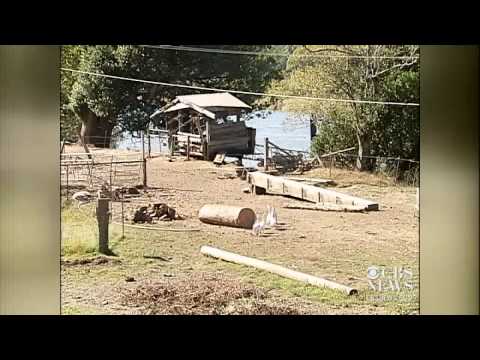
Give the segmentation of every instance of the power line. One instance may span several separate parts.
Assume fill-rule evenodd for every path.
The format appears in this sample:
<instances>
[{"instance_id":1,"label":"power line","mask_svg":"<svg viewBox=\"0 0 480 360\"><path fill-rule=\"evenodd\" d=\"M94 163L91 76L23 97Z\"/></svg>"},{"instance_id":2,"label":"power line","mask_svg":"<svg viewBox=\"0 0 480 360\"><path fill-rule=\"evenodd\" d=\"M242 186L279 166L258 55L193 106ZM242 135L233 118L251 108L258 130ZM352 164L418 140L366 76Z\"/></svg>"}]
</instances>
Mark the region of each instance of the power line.
<instances>
[{"instance_id":1,"label":"power line","mask_svg":"<svg viewBox=\"0 0 480 360\"><path fill-rule=\"evenodd\" d=\"M225 92L248 95L259 96L282 98L298 99L303 100L329 101L331 102L350 103L373 104L382 105L409 106L419 106L418 103L385 102L379 101L339 99L324 98L301 96L277 94L271 94L234 90L230 90L197 86L190 85L176 84L131 78L97 73L66 68L61 68L62 71L68 71L74 73L83 74L102 77L121 80L145 83L171 87L185 88L206 91Z\"/></svg>"},{"instance_id":2,"label":"power line","mask_svg":"<svg viewBox=\"0 0 480 360\"><path fill-rule=\"evenodd\" d=\"M249 51L233 50L221 49L205 48L181 46L163 45L139 45L140 47L153 48L167 50L181 51L198 52L211 53L226 54L239 55L262 56L285 57L298 57L321 58L345 58L368 59L398 59L402 60L419 58L416 56L384 56L340 55L309 54L293 54L269 52L259 52Z\"/></svg>"}]
</instances>

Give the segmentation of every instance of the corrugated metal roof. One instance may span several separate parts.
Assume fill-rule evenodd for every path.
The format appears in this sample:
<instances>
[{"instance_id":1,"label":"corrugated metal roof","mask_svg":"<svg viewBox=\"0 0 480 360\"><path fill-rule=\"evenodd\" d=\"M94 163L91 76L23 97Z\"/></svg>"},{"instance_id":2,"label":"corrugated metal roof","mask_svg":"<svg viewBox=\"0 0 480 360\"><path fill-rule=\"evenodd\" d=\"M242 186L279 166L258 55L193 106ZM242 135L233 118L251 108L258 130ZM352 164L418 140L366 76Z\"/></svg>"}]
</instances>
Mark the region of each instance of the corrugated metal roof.
<instances>
[{"instance_id":1,"label":"corrugated metal roof","mask_svg":"<svg viewBox=\"0 0 480 360\"><path fill-rule=\"evenodd\" d=\"M212 94L203 94L191 95L177 96L173 102L172 106L157 110L151 117L152 118L161 113L171 112L188 108L193 108L198 111L207 113L207 116L214 118L214 115L207 110L207 108L216 107L247 109L251 109L251 107L229 93L214 93Z\"/></svg>"},{"instance_id":2,"label":"corrugated metal roof","mask_svg":"<svg viewBox=\"0 0 480 360\"><path fill-rule=\"evenodd\" d=\"M212 93L210 94L203 94L193 95L177 96L176 98L182 103L192 103L198 106L203 107L230 107L250 109L251 107L229 93Z\"/></svg>"}]
</instances>

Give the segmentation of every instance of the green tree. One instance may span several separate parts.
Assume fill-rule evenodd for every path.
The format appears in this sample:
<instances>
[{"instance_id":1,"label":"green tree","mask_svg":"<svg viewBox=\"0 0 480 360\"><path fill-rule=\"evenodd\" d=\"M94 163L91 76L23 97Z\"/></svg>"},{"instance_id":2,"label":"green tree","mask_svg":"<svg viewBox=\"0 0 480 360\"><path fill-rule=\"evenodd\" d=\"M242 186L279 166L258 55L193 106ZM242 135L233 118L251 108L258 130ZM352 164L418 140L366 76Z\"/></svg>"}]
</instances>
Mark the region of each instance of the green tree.
<instances>
[{"instance_id":1,"label":"green tree","mask_svg":"<svg viewBox=\"0 0 480 360\"><path fill-rule=\"evenodd\" d=\"M296 49L290 57L282 80L272 82L270 91L314 97L338 99L402 102L419 102L419 92L417 46L392 46L367 45L363 46L305 46ZM418 156L419 111L417 107L392 106L351 102L347 103L326 101L289 99L281 102L282 108L288 111L309 115L317 124L320 133L314 143L314 151L327 151L356 145L358 150L357 169L370 169L373 165L368 156ZM338 57L315 57L311 55L333 55Z\"/></svg>"},{"instance_id":2,"label":"green tree","mask_svg":"<svg viewBox=\"0 0 480 360\"><path fill-rule=\"evenodd\" d=\"M95 73L178 84L252 91L263 91L270 81L278 75L280 68L274 58L266 56L244 56L176 51L126 45L122 46L93 46L75 47L66 49L66 55L62 57L62 66ZM178 95L200 93L200 91L135 82L81 74L72 74L73 81L66 80L62 100L62 106L68 114L75 114L75 119L81 123L81 134L87 143L92 143L102 147L104 136L110 137L113 127L118 126L125 130L132 131L144 128L149 120L149 116L157 109L166 104ZM256 46L209 46L215 48L255 51L269 50L269 46L260 45ZM256 97L238 95L248 103L252 103ZM69 116L64 123L74 124L74 120Z\"/></svg>"}]
</instances>

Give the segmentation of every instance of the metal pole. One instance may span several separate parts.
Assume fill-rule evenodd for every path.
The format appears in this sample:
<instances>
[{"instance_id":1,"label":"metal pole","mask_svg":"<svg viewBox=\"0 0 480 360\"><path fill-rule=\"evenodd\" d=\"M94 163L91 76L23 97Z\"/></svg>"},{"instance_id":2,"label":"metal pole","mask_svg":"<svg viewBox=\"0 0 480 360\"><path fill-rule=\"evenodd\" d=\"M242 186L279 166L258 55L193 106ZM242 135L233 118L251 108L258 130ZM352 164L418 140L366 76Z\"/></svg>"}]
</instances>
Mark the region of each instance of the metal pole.
<instances>
[{"instance_id":1,"label":"metal pole","mask_svg":"<svg viewBox=\"0 0 480 360\"><path fill-rule=\"evenodd\" d=\"M144 132L142 129L141 134L142 150L142 159L145 159L145 147L144 136Z\"/></svg>"},{"instance_id":2,"label":"metal pole","mask_svg":"<svg viewBox=\"0 0 480 360\"><path fill-rule=\"evenodd\" d=\"M187 136L187 146L186 151L187 161L191 160L190 159L190 136Z\"/></svg>"},{"instance_id":3,"label":"metal pole","mask_svg":"<svg viewBox=\"0 0 480 360\"><path fill-rule=\"evenodd\" d=\"M269 144L268 137L265 137L264 152L264 170L265 172L268 171L268 160Z\"/></svg>"},{"instance_id":4,"label":"metal pole","mask_svg":"<svg viewBox=\"0 0 480 360\"><path fill-rule=\"evenodd\" d=\"M148 152L148 156L150 159L151 155L151 149L150 132L149 126L148 124L147 131L147 138Z\"/></svg>"},{"instance_id":5,"label":"metal pole","mask_svg":"<svg viewBox=\"0 0 480 360\"><path fill-rule=\"evenodd\" d=\"M122 192L121 201L121 208L122 224L122 238L124 238L124 196Z\"/></svg>"},{"instance_id":6,"label":"metal pole","mask_svg":"<svg viewBox=\"0 0 480 360\"><path fill-rule=\"evenodd\" d=\"M112 198L112 179L113 161L113 154L111 157L110 167L109 176L109 186L110 198ZM110 202L110 211L109 216L111 219L113 211L112 210L112 202Z\"/></svg>"}]
</instances>

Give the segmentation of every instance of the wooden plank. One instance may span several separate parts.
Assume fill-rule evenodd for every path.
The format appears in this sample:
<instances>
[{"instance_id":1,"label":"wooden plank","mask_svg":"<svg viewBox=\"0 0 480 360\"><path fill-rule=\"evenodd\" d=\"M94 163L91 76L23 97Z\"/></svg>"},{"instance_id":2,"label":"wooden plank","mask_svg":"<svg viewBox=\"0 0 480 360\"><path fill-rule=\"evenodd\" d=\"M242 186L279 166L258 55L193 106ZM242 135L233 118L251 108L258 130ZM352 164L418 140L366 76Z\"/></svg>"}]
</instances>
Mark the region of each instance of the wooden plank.
<instances>
[{"instance_id":1,"label":"wooden plank","mask_svg":"<svg viewBox=\"0 0 480 360\"><path fill-rule=\"evenodd\" d=\"M311 275L292 270L275 264L225 251L208 246L202 246L200 250L202 254L238 264L249 266L272 273L288 278L307 283L311 285L322 287L326 287L341 291L349 295L353 295L359 293L356 289L325 279Z\"/></svg>"},{"instance_id":2,"label":"wooden plank","mask_svg":"<svg viewBox=\"0 0 480 360\"><path fill-rule=\"evenodd\" d=\"M287 204L282 206L283 208L292 209L314 210L321 211L325 211L348 212L365 212L366 208L364 206L342 205L333 204L327 203L322 203L324 204L307 205Z\"/></svg>"},{"instance_id":3,"label":"wooden plank","mask_svg":"<svg viewBox=\"0 0 480 360\"><path fill-rule=\"evenodd\" d=\"M329 179L324 179L306 178L292 177L288 177L287 179L300 182L309 182L319 184L334 184L334 181Z\"/></svg>"},{"instance_id":4,"label":"wooden plank","mask_svg":"<svg viewBox=\"0 0 480 360\"><path fill-rule=\"evenodd\" d=\"M244 145L248 145L250 138L247 136L243 137L234 137L226 138L221 140L216 138L213 139L207 144L212 147L217 146L231 145L234 146L238 145L242 146Z\"/></svg>"},{"instance_id":5,"label":"wooden plank","mask_svg":"<svg viewBox=\"0 0 480 360\"><path fill-rule=\"evenodd\" d=\"M223 164L224 160L226 156L226 154L224 153L218 153L215 157L214 161L212 162L215 164L219 165Z\"/></svg>"},{"instance_id":6,"label":"wooden plank","mask_svg":"<svg viewBox=\"0 0 480 360\"><path fill-rule=\"evenodd\" d=\"M281 177L274 176L259 172L253 172L248 174L248 181L249 183L258 187L266 189L270 193L291 196L315 203L331 203L341 205L364 206L369 211L375 211L379 209L378 203L341 193L332 190L301 183Z\"/></svg>"}]
</instances>

